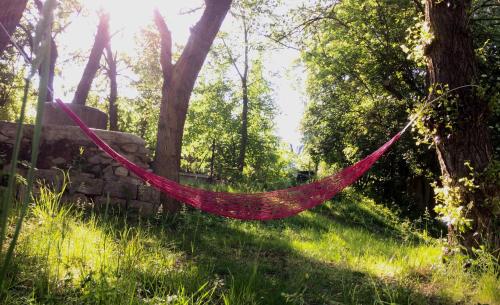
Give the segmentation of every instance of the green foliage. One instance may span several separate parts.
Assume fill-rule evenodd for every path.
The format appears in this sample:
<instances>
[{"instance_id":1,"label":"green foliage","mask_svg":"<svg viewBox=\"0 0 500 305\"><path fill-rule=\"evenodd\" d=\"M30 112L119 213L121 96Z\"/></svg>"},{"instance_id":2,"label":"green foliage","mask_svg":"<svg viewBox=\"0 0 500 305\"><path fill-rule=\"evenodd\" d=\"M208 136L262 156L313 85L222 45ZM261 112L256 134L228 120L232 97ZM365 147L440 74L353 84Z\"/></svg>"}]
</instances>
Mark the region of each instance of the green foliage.
<instances>
[{"instance_id":1,"label":"green foliage","mask_svg":"<svg viewBox=\"0 0 500 305\"><path fill-rule=\"evenodd\" d=\"M405 43L401 47L403 52L407 54L407 59L412 61L416 63L421 69L425 69L426 65L424 53L424 49L426 45L429 45L433 37L428 26L425 22L425 18L423 12L419 12L414 18L414 24L410 26L407 30L407 35Z\"/></svg>"},{"instance_id":2,"label":"green foliage","mask_svg":"<svg viewBox=\"0 0 500 305\"><path fill-rule=\"evenodd\" d=\"M157 127L159 116L159 110L161 99L161 90L163 81L161 67L159 62L160 54L160 40L158 32L151 26L146 27L148 28L143 29L136 39L141 47L140 56L138 59L127 58L126 61L138 78L132 84L138 92L138 97L133 99L121 98L119 102L119 112L118 117L121 130L134 133L138 135L146 141L150 149L154 149L156 145Z\"/></svg>"},{"instance_id":3,"label":"green foliage","mask_svg":"<svg viewBox=\"0 0 500 305\"><path fill-rule=\"evenodd\" d=\"M500 54L497 49L500 41L500 32L496 23L497 17L500 11L500 6L488 0L472 1L472 7L468 12L475 50L477 70L471 84L467 84L461 88L450 88L446 85L436 84L429 88L429 95L435 99L428 101L423 101L416 112L419 116L416 126L419 136L419 143L433 144L436 135L443 138L456 136L461 129L470 127L463 124L469 120L470 112L464 98L456 94L455 90L469 91L474 97L473 103L480 101L486 101L491 111L486 111L489 120L488 125L491 137L494 154L491 163L484 172L479 172L471 167L467 160L462 160L470 173L464 177L457 177L455 181L446 176L441 177L439 183L433 184L437 204L435 210L440 218L452 228L460 233L464 233L480 223L476 217L476 224L471 224L475 216L470 211L474 209L490 211L493 218L498 215L500 205L497 199L500 186L498 182L498 160L500 149L500 129L498 123L500 116L499 107L500 99L499 91L500 87ZM432 43L433 38L426 23L421 21L408 30L407 44L411 47L406 49L409 57L416 62L421 63L425 61L423 50ZM473 202L467 199L470 195L478 192L483 192L487 202ZM493 229L497 224L493 222Z\"/></svg>"},{"instance_id":4,"label":"green foliage","mask_svg":"<svg viewBox=\"0 0 500 305\"><path fill-rule=\"evenodd\" d=\"M437 284L443 296L453 299L461 299L468 300L467 303L472 304L495 304L499 302L500 293L499 295L500 288L498 268L498 261L494 256L484 249L476 249L475 252L476 259L471 259L467 255L456 254L450 258L445 264L435 266L434 272L431 277L432 281ZM470 293L471 289L475 289L475 293L471 295ZM463 267L468 265L468 269Z\"/></svg>"},{"instance_id":5,"label":"green foliage","mask_svg":"<svg viewBox=\"0 0 500 305\"><path fill-rule=\"evenodd\" d=\"M252 68L250 72L249 101L248 144L244 174L248 181L252 181L257 184L261 184L266 188L270 187L274 183L279 184L283 182L279 180L287 179L291 165L281 146L278 138L275 134L275 128L274 121L277 109L275 103L271 86L264 76L264 68L261 61L258 60L252 63Z\"/></svg>"},{"instance_id":6,"label":"green foliage","mask_svg":"<svg viewBox=\"0 0 500 305\"><path fill-rule=\"evenodd\" d=\"M498 25L494 19L500 14L500 5L491 5L490 1L484 0L480 1L475 1L472 18L473 21L472 26L474 34L474 44L478 66L478 78L477 82L479 86L478 92L480 97L488 101L490 110L489 126L495 155L495 160L500 160L500 63L500 53L499 49L500 37L500 30Z\"/></svg>"},{"instance_id":7,"label":"green foliage","mask_svg":"<svg viewBox=\"0 0 500 305\"><path fill-rule=\"evenodd\" d=\"M249 97L250 101L249 118L249 141L247 151L247 165L244 171L244 177L240 177L236 167L240 142L241 118L241 90L239 82L235 80L231 64L227 59L223 47L219 44L210 55L195 87L186 120L183 140L181 168L188 172L211 174L215 178L234 182L242 178L262 184L262 188L272 187L274 182L279 185L288 180L290 162L282 152L280 142L274 134L274 118L276 113L271 86L264 78L265 71L260 60L252 61L249 73ZM138 77L134 84L139 94L137 99L121 99L119 119L122 130L137 134L146 140L150 149L155 147L159 106L161 98L162 74L159 62L159 38L157 32L150 27L141 31L140 44L144 47L139 60L128 60Z\"/></svg>"},{"instance_id":8,"label":"green foliage","mask_svg":"<svg viewBox=\"0 0 500 305\"><path fill-rule=\"evenodd\" d=\"M472 208L473 203L469 202L467 205L463 205L462 190L465 186L466 189L472 188L473 189L478 187L474 183L474 179L466 178L462 178L460 182L462 185L458 186L454 186L451 181L451 179L442 177L443 185L444 186L438 187L436 183L433 184L435 194L435 198L437 203L434 209L436 213L438 213L439 218L446 224L452 226L460 232L464 232L471 227L471 220L467 218L468 211Z\"/></svg>"},{"instance_id":9,"label":"green foliage","mask_svg":"<svg viewBox=\"0 0 500 305\"><path fill-rule=\"evenodd\" d=\"M13 121L18 120L21 109L23 97L24 79L26 72L26 68L19 61L21 57L18 50L12 46L0 54L0 120ZM37 96L32 92L30 90L27 102L27 111L26 123L33 123L34 114L34 102ZM16 41L19 41L19 37L15 34Z\"/></svg>"},{"instance_id":10,"label":"green foliage","mask_svg":"<svg viewBox=\"0 0 500 305\"><path fill-rule=\"evenodd\" d=\"M407 121L408 112L416 102L425 96L424 83L425 69L411 60L400 46L406 43L407 29L415 25L419 15L411 1L358 1L350 0L318 8L302 18L309 21L319 14L321 18L305 29L306 35L302 42L305 47L303 58L310 72L307 91L310 99L302 124L306 146L316 163L324 162L334 168L341 168L351 164L369 154L401 129ZM415 210L407 190L408 183L418 177L431 178L435 171L432 153L425 148L417 147L411 137L406 135L400 141L358 184L366 191L387 201L397 202L406 211Z\"/></svg>"},{"instance_id":11,"label":"green foliage","mask_svg":"<svg viewBox=\"0 0 500 305\"><path fill-rule=\"evenodd\" d=\"M240 138L241 122L240 118L241 108L241 91L236 83L231 80L228 71L228 65L222 65L217 62L211 61L210 67L219 73L215 80L211 80L207 77L202 77L195 90L188 114L183 142L183 153L182 168L189 172L204 173L209 174L212 166L214 170L212 176L218 179L229 180L234 182L240 179L237 166ZM262 65L260 61L255 61L252 66L249 77L249 112L248 135L249 140L247 149L246 164L244 171L244 181L252 181L254 186L259 183L265 189L280 184L288 179L290 164L281 148L278 138L274 134L274 125L273 121L276 111L272 96L272 89L263 76Z\"/></svg>"},{"instance_id":12,"label":"green foliage","mask_svg":"<svg viewBox=\"0 0 500 305\"><path fill-rule=\"evenodd\" d=\"M220 178L234 176L236 169L237 150L239 143L238 131L240 125L237 111L239 104L233 88L237 87L234 83L227 79L219 79L209 83L201 80L196 88L189 110L185 128L183 143L183 156L181 167L188 172L203 173L209 173L212 161L214 169L214 177Z\"/></svg>"},{"instance_id":13,"label":"green foliage","mask_svg":"<svg viewBox=\"0 0 500 305\"><path fill-rule=\"evenodd\" d=\"M12 55L9 50L5 52L0 60L0 120L14 121L18 116L21 106L23 81L23 71L17 68L14 62L16 60L16 56Z\"/></svg>"},{"instance_id":14,"label":"green foliage","mask_svg":"<svg viewBox=\"0 0 500 305\"><path fill-rule=\"evenodd\" d=\"M24 78L30 74L32 78L39 70L39 66L41 59L45 56L43 53L46 48L43 44L40 35L43 30L48 24L52 24L52 31L51 35L55 36L65 31L68 26L72 21L68 21L81 13L82 7L79 0L66 0L59 1L57 7L55 1L48 1L44 9L40 10L33 1L29 1L20 25L13 36L18 46L22 48L25 56L32 61L31 67L25 67L26 60L16 47L10 45L0 56L0 120L15 121L19 116L23 91L24 82ZM26 112L26 123L33 124L36 114L36 100L37 92L34 90L30 92ZM50 11L54 13L54 18L47 15Z\"/></svg>"}]
</instances>

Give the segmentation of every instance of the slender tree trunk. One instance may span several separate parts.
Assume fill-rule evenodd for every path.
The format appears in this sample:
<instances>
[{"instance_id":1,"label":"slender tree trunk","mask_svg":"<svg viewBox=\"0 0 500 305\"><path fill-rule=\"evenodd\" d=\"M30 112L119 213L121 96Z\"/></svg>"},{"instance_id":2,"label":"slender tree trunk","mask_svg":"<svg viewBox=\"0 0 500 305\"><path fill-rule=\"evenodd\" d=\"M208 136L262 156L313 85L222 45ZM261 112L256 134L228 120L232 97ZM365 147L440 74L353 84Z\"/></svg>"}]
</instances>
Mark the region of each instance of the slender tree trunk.
<instances>
[{"instance_id":1,"label":"slender tree trunk","mask_svg":"<svg viewBox=\"0 0 500 305\"><path fill-rule=\"evenodd\" d=\"M106 47L106 59L108 66L108 76L110 83L109 108L109 126L110 130L114 131L118 131L118 120L117 105L116 105L118 93L117 92L117 70L116 57L112 51L110 41Z\"/></svg>"},{"instance_id":2,"label":"slender tree trunk","mask_svg":"<svg viewBox=\"0 0 500 305\"><path fill-rule=\"evenodd\" d=\"M13 35L19 23L27 4L27 0L0 0L0 21L10 35ZM9 37L4 31L4 29L0 28L0 54L2 54L5 49L10 43Z\"/></svg>"},{"instance_id":3,"label":"slender tree trunk","mask_svg":"<svg viewBox=\"0 0 500 305\"><path fill-rule=\"evenodd\" d=\"M145 119L141 119L139 122L139 133L140 137L144 139L145 138L147 129L148 123Z\"/></svg>"},{"instance_id":4,"label":"slender tree trunk","mask_svg":"<svg viewBox=\"0 0 500 305\"><path fill-rule=\"evenodd\" d=\"M172 50L171 35L162 17L156 14L156 22L161 38L161 60L163 75L162 99L161 103L154 166L155 173L175 181L179 181L179 176L183 131L187 113L190 97L196 80L212 44L231 5L231 0L206 0L204 12L197 24L192 28L190 37L178 61L172 65ZM172 200L168 200L163 208L171 212L175 212L180 208L180 204Z\"/></svg>"},{"instance_id":5,"label":"slender tree trunk","mask_svg":"<svg viewBox=\"0 0 500 305\"><path fill-rule=\"evenodd\" d=\"M241 118L242 125L241 126L241 138L239 155L238 162L238 169L241 176L245 165L246 154L248 143L248 119L249 105L248 84L249 62L249 53L250 49L248 33L249 29L247 24L245 15L243 13L242 17L244 37L244 66L243 71L240 75L241 79L242 91L242 102L243 104ZM238 71L236 63L232 58L234 65Z\"/></svg>"},{"instance_id":6,"label":"slender tree trunk","mask_svg":"<svg viewBox=\"0 0 500 305\"><path fill-rule=\"evenodd\" d=\"M493 243L498 249L498 228L494 227L495 218L489 205L492 199L492 192L498 194L498 187L486 184L478 175L483 172L493 159L492 148L487 126L488 108L487 102L480 97L471 85L475 83L476 77L476 66L468 13L471 6L471 0L447 0L443 1L431 0L426 0L425 11L426 22L430 27L433 37L432 41L425 49L430 84L432 89L428 97L430 101L437 97L439 88L451 89L468 86L454 91L445 103L432 103L434 114L426 123L430 130L435 130L434 141L442 174L442 183L444 187L459 189L461 205L469 212L464 216L473 220L472 229L465 233L460 241L468 250L486 242ZM464 186L462 178L470 178L471 170L467 164L471 166L476 176L474 183L481 185L478 189ZM450 227L450 234L455 234L456 228ZM448 120L449 115L452 119Z\"/></svg>"},{"instance_id":7,"label":"slender tree trunk","mask_svg":"<svg viewBox=\"0 0 500 305\"><path fill-rule=\"evenodd\" d=\"M249 106L248 89L248 85L247 80L245 77L242 81L242 92L243 94L242 99L243 105L241 117L242 124L241 127L241 139L239 155L238 162L238 170L242 175L245 164L246 153L248 142L248 116Z\"/></svg>"},{"instance_id":8,"label":"slender tree trunk","mask_svg":"<svg viewBox=\"0 0 500 305\"><path fill-rule=\"evenodd\" d=\"M108 43L110 38L109 33L109 16L105 14L100 15L100 20L92 49L81 79L76 90L74 98L73 103L81 105L85 105L93 81L97 72L100 67L100 60L103 53L104 49Z\"/></svg>"},{"instance_id":9,"label":"slender tree trunk","mask_svg":"<svg viewBox=\"0 0 500 305\"><path fill-rule=\"evenodd\" d=\"M210 173L209 177L211 183L212 182L214 181L214 167L215 163L216 145L216 139L214 138L213 140L211 152L210 169Z\"/></svg>"}]
</instances>

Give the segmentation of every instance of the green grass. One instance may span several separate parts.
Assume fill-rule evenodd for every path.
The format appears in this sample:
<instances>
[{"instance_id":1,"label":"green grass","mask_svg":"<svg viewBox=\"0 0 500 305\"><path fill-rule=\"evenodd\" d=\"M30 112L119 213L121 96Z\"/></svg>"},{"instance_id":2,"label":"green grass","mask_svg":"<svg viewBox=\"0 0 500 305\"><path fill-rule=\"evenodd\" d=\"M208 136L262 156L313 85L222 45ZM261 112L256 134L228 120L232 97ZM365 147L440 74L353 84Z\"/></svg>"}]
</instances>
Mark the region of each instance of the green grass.
<instances>
[{"instance_id":1,"label":"green grass","mask_svg":"<svg viewBox=\"0 0 500 305\"><path fill-rule=\"evenodd\" d=\"M290 219L270 222L241 222L211 216L187 209L174 218L136 219L91 213L59 203L59 195L42 188L37 202L30 210L8 277L8 288L0 303L5 304L295 304L500 304L498 268L487 254L482 254L472 264L459 254L443 263L441 241L416 230L407 222L403 222L387 209L349 190L333 202ZM463 269L467 262L471 267Z\"/></svg>"}]
</instances>

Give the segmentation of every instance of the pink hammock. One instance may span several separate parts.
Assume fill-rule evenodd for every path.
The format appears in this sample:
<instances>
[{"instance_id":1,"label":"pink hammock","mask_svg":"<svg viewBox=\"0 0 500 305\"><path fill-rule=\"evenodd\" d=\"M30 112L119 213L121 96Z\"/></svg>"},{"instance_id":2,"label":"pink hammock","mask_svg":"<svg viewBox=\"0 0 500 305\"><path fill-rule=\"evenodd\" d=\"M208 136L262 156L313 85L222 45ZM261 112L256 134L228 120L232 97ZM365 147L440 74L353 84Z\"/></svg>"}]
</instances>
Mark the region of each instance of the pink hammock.
<instances>
[{"instance_id":1,"label":"pink hammock","mask_svg":"<svg viewBox=\"0 0 500 305\"><path fill-rule=\"evenodd\" d=\"M82 130L95 144L112 158L146 182L172 198L190 205L193 207L212 214L243 220L268 220L286 218L297 214L305 210L310 209L328 200L361 177L390 147L393 143L397 141L409 125L386 143L367 157L331 176L312 183L286 189L260 193L248 194L243 194L207 191L183 185L146 171L128 160L114 150L100 138L68 107L58 98L56 101L59 105L78 125Z\"/></svg>"}]
</instances>

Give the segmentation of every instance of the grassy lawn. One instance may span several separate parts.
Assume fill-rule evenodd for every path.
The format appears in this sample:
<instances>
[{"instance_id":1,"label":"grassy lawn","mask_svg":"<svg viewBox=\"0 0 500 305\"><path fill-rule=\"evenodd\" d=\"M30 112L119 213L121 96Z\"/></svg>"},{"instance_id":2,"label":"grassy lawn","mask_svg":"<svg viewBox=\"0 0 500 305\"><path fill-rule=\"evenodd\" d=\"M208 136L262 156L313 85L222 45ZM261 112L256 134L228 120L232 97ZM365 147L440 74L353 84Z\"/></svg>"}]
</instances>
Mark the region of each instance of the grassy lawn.
<instances>
[{"instance_id":1,"label":"grassy lawn","mask_svg":"<svg viewBox=\"0 0 500 305\"><path fill-rule=\"evenodd\" d=\"M422 231L417 232L409 223L403 222L387 209L349 190L333 202L286 220L267 222L242 222L214 217L187 209L174 218L141 219L130 217L91 213L59 204L57 195L50 192L43 192L25 225L9 277L9 288L1 303L8 304L323 304L500 304L500 285L493 261L484 254L467 269L462 268L468 262L459 255L443 263L441 242Z\"/></svg>"}]
</instances>

